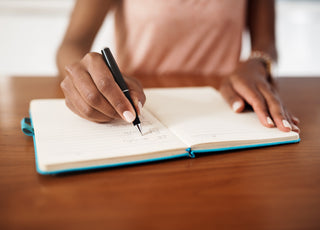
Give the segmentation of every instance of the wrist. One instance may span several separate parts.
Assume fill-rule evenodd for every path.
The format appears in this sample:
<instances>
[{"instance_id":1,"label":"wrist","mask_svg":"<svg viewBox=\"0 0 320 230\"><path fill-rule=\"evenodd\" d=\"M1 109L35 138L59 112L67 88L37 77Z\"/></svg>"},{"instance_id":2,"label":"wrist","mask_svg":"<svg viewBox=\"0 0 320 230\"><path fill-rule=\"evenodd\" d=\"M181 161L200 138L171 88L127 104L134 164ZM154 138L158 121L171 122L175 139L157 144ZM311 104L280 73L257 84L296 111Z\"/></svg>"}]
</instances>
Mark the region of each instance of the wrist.
<instances>
[{"instance_id":1,"label":"wrist","mask_svg":"<svg viewBox=\"0 0 320 230\"><path fill-rule=\"evenodd\" d=\"M262 51L257 50L253 50L250 55L248 59L251 60L257 60L261 62L265 68L267 75L268 78L271 78L273 75L273 70L275 63L274 59L267 53Z\"/></svg>"}]
</instances>

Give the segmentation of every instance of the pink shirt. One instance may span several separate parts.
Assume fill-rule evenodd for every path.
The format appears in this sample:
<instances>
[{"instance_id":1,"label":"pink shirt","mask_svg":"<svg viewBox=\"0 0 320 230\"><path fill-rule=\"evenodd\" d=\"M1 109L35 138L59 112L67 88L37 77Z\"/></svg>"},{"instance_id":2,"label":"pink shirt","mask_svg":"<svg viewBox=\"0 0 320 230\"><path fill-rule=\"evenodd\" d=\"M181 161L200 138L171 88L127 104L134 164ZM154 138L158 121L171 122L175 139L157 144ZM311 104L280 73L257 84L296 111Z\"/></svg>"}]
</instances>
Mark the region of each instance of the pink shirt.
<instances>
[{"instance_id":1,"label":"pink shirt","mask_svg":"<svg viewBox=\"0 0 320 230\"><path fill-rule=\"evenodd\" d=\"M115 7L115 18L117 59L121 69L125 74L131 76L138 75L185 74L183 73L191 74L210 75L225 74L232 71L239 60L242 34L245 26L246 6L246 0L122 0Z\"/></svg>"}]
</instances>

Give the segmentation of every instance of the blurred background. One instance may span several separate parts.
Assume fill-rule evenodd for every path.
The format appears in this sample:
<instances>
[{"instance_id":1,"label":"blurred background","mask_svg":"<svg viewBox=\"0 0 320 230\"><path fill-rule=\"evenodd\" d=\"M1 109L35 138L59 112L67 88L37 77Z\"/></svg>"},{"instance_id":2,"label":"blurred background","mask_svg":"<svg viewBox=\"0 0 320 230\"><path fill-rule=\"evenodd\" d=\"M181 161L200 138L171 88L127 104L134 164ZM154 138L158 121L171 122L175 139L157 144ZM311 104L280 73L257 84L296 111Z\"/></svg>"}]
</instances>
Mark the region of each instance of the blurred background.
<instances>
[{"instance_id":1,"label":"blurred background","mask_svg":"<svg viewBox=\"0 0 320 230\"><path fill-rule=\"evenodd\" d=\"M0 77L7 76L55 76L57 73L55 62L55 54L58 47L64 34L75 0L0 0ZM291 76L320 76L320 0L276 0L276 12L277 18L276 22L277 40L277 44L279 55L279 60L277 70L277 74L282 77ZM107 18L94 43L93 50L99 52L101 48L105 46L114 47L113 30L113 16L111 13ZM249 43L246 35L244 35L242 58L246 57L250 49Z\"/></svg>"}]
</instances>

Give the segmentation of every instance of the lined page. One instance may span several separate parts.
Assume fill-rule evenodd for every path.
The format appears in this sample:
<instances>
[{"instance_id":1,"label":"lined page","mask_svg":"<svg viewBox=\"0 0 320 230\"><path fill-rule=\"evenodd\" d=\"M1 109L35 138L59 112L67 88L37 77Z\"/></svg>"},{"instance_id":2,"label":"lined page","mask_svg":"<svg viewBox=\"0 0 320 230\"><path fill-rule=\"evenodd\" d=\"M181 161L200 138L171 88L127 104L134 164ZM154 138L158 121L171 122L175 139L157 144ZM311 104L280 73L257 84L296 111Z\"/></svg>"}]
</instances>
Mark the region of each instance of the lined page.
<instances>
[{"instance_id":1,"label":"lined page","mask_svg":"<svg viewBox=\"0 0 320 230\"><path fill-rule=\"evenodd\" d=\"M67 108L63 99L45 99L43 100L33 100L30 105L31 115L35 132L36 148L38 158L38 162L42 165L46 165L63 163L111 158L116 158L142 154L148 154L153 152L173 150L174 149L181 149L180 153L184 153L186 148L185 144L173 134L147 111L140 118L144 136L141 136L137 129L131 124L126 123L125 121L119 120L110 123L102 124L91 122L77 116Z\"/></svg>"},{"instance_id":2,"label":"lined page","mask_svg":"<svg viewBox=\"0 0 320 230\"><path fill-rule=\"evenodd\" d=\"M178 136L190 147L201 144L208 143L214 143L213 145L220 146L220 142L229 142L228 146L232 146L233 141L237 146L241 142L258 140L258 142L270 139L299 139L298 133L292 132L287 133L281 131L276 128L267 128L262 125L254 112L234 113L221 96L219 92L210 87L191 87L189 88L179 88L146 90L147 102L146 107L164 124L174 133Z\"/></svg>"}]
</instances>

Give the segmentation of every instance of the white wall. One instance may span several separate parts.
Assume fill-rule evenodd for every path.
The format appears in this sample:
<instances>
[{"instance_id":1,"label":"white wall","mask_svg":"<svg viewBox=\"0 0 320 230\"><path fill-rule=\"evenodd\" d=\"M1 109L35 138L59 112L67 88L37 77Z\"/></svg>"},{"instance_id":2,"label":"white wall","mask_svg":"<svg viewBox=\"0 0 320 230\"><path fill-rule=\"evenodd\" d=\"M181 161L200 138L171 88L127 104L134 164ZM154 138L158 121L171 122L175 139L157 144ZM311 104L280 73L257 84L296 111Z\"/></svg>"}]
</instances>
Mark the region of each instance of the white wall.
<instances>
[{"instance_id":1,"label":"white wall","mask_svg":"<svg viewBox=\"0 0 320 230\"><path fill-rule=\"evenodd\" d=\"M277 5L277 26L276 30L277 34L277 43L279 55L278 71L279 75L292 76L320 76L320 1L279 1Z\"/></svg>"},{"instance_id":2,"label":"white wall","mask_svg":"<svg viewBox=\"0 0 320 230\"><path fill-rule=\"evenodd\" d=\"M72 9L74 0L0 0L0 76L7 75L27 75L52 76L57 73L55 62L55 53L65 31L69 16ZM279 59L278 74L281 76L302 76L313 75L320 76L320 33L320 1L313 1L309 2L301 1L277 1L277 41L279 53ZM113 21L112 17L108 17L93 46L93 50L98 52L103 47L107 45L113 47ZM244 49L247 50L247 44Z\"/></svg>"},{"instance_id":3,"label":"white wall","mask_svg":"<svg viewBox=\"0 0 320 230\"><path fill-rule=\"evenodd\" d=\"M25 75L52 76L56 75L57 71L55 61L55 57L56 51L62 39L64 33L74 4L74 0L0 0L0 76ZM92 50L99 52L101 48L107 45L113 49L113 21L111 14L105 22L97 37Z\"/></svg>"}]
</instances>

